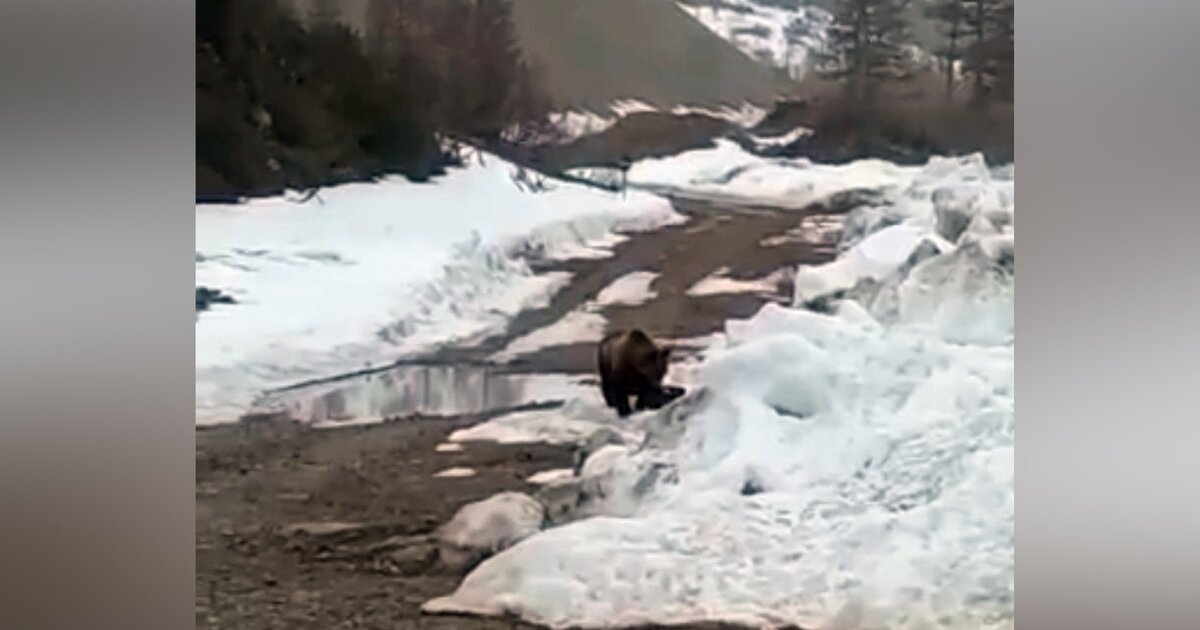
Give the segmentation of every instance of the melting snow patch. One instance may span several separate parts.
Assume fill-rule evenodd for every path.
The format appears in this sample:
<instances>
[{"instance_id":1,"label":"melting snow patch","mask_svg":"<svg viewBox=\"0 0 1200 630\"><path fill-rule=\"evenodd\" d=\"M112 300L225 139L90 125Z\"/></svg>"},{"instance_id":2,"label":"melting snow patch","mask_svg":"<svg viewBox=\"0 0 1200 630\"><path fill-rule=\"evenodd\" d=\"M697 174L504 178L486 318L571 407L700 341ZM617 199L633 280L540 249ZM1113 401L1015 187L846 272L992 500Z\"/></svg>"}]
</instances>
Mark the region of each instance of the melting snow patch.
<instances>
[{"instance_id":1,"label":"melting snow patch","mask_svg":"<svg viewBox=\"0 0 1200 630\"><path fill-rule=\"evenodd\" d=\"M532 353L549 347L594 341L600 338L604 331L605 319L597 313L581 310L576 310L570 312L559 320L545 327L533 331L510 342L506 348L492 356L490 360L497 362L509 362L520 356Z\"/></svg>"},{"instance_id":2,"label":"melting snow patch","mask_svg":"<svg viewBox=\"0 0 1200 630\"><path fill-rule=\"evenodd\" d=\"M474 469L462 467L453 467L435 473L433 476L437 478L460 478L473 477L476 473Z\"/></svg>"},{"instance_id":3,"label":"melting snow patch","mask_svg":"<svg viewBox=\"0 0 1200 630\"><path fill-rule=\"evenodd\" d=\"M728 277L729 268L723 267L712 274L702 279L687 290L686 294L693 296L703 296L721 294L752 293L775 293L778 289L779 283L790 270L781 270L762 278L754 280L744 280Z\"/></svg>"},{"instance_id":4,"label":"melting snow patch","mask_svg":"<svg viewBox=\"0 0 1200 630\"><path fill-rule=\"evenodd\" d=\"M775 136L761 136L750 134L749 138L755 146L756 151L761 151L773 148L786 147L813 133L811 129L802 127L798 127L788 132Z\"/></svg>"},{"instance_id":5,"label":"melting snow patch","mask_svg":"<svg viewBox=\"0 0 1200 630\"><path fill-rule=\"evenodd\" d=\"M799 225L783 233L764 238L758 244L764 247L775 247L788 244L801 242L820 245L835 244L843 226L844 218L836 215L809 215L802 218Z\"/></svg>"},{"instance_id":6,"label":"melting snow patch","mask_svg":"<svg viewBox=\"0 0 1200 630\"><path fill-rule=\"evenodd\" d=\"M543 485L547 485L556 483L573 478L574 474L573 470L568 467L563 469L556 469L538 472L528 477L526 481L532 484Z\"/></svg>"},{"instance_id":7,"label":"melting snow patch","mask_svg":"<svg viewBox=\"0 0 1200 630\"><path fill-rule=\"evenodd\" d=\"M461 444L451 443L440 443L435 447L435 451L440 453L451 452L461 452L465 449Z\"/></svg>"},{"instance_id":8,"label":"melting snow patch","mask_svg":"<svg viewBox=\"0 0 1200 630\"><path fill-rule=\"evenodd\" d=\"M649 288L659 274L646 271L635 271L619 278L603 289L596 298L596 303L600 306L623 305L637 305L656 298L656 293Z\"/></svg>"},{"instance_id":9,"label":"melting snow patch","mask_svg":"<svg viewBox=\"0 0 1200 630\"><path fill-rule=\"evenodd\" d=\"M515 412L494 418L474 426L454 431L448 439L453 442L490 441L504 444L527 443L571 444L580 442L596 431L603 428L614 429L620 433L629 431L633 425L618 423L615 414L603 404L598 387L558 408Z\"/></svg>"}]
</instances>

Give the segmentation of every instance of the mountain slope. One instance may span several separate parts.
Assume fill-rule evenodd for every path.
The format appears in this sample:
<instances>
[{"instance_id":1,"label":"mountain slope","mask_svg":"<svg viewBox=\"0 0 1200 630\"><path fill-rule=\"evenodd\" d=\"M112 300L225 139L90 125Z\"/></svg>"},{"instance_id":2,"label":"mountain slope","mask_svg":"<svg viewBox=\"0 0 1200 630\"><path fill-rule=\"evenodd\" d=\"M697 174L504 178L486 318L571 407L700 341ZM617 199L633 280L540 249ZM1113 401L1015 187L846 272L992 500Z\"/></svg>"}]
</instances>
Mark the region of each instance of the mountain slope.
<instances>
[{"instance_id":1,"label":"mountain slope","mask_svg":"<svg viewBox=\"0 0 1200 630\"><path fill-rule=\"evenodd\" d=\"M747 101L765 105L792 86L780 73L756 63L693 19L670 0L514 0L514 20L522 50L542 70L549 93L559 108L606 108L613 100L632 97L656 106L738 104Z\"/></svg>"}]
</instances>

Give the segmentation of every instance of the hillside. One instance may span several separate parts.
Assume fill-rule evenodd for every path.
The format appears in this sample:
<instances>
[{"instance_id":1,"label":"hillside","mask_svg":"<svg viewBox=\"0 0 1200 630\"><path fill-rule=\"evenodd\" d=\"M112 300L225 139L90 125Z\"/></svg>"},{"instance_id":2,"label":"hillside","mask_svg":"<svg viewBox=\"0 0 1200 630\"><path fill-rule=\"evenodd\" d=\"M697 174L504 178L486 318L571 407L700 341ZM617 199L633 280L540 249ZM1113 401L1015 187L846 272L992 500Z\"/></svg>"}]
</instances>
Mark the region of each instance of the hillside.
<instances>
[{"instance_id":1,"label":"hillside","mask_svg":"<svg viewBox=\"0 0 1200 630\"><path fill-rule=\"evenodd\" d=\"M514 19L520 44L528 57L542 68L548 92L559 107L601 107L618 98L636 98L656 106L669 106L681 103L703 105L740 103L746 101L765 104L791 86L781 75L753 61L708 30L669 0L514 0Z\"/></svg>"}]
</instances>

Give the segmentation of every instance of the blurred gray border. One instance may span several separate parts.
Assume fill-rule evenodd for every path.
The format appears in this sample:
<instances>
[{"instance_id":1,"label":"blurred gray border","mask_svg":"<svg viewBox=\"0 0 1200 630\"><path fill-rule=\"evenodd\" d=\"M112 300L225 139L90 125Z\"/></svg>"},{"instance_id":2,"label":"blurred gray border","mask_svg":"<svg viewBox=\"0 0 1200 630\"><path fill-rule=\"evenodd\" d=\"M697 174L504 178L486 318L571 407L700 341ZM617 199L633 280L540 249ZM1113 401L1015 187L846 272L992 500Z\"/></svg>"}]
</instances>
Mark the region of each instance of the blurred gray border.
<instances>
[{"instance_id":1,"label":"blurred gray border","mask_svg":"<svg viewBox=\"0 0 1200 630\"><path fill-rule=\"evenodd\" d=\"M1194 244L1200 225L1197 185L1200 181L1200 83L1197 79L1200 43L1193 33L1200 22L1200 3L1185 1L1025 1L1017 10L1017 150L1022 175L1017 186L1021 209L1021 284L1018 290L1017 437L1018 624L1023 628L1196 628L1196 584L1200 583L1200 547L1193 540L1200 527L1197 409L1200 302L1200 256Z\"/></svg>"},{"instance_id":2,"label":"blurred gray border","mask_svg":"<svg viewBox=\"0 0 1200 630\"><path fill-rule=\"evenodd\" d=\"M0 507L0 627L177 628L193 625L194 551L193 312L187 308L193 273L194 100L193 4L140 0L57 3L11 0L0 9L0 257L4 296L0 314ZM1197 354L1197 251L1200 125L1197 121L1200 5L1193 2L1024 0L1017 11L1022 284L1019 290L1018 617L1022 628L1195 628L1193 591L1200 575L1200 509L1195 502Z\"/></svg>"}]
</instances>

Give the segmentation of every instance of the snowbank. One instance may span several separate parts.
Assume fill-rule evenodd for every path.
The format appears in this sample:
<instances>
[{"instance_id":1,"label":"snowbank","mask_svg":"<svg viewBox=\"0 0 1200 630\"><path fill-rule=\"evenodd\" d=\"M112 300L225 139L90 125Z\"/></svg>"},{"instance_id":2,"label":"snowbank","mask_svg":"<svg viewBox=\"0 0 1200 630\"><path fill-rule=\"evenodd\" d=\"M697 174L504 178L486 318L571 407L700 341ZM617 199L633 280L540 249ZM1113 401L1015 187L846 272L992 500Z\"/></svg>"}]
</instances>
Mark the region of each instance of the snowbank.
<instances>
[{"instance_id":1,"label":"snowbank","mask_svg":"<svg viewBox=\"0 0 1200 630\"><path fill-rule=\"evenodd\" d=\"M682 195L703 196L746 203L799 209L835 193L855 189L888 189L905 185L920 171L920 167L904 167L880 160L861 160L842 165L815 164L805 159L764 158L748 152L732 141L719 139L713 148L690 151L669 157L643 160L634 164L627 175L630 186Z\"/></svg>"},{"instance_id":2,"label":"snowbank","mask_svg":"<svg viewBox=\"0 0 1200 630\"><path fill-rule=\"evenodd\" d=\"M534 277L521 255L564 257L595 251L612 243L614 229L646 229L681 219L665 201L641 192L621 197L582 186L561 184L544 193L523 192L512 183L513 166L492 156L480 155L432 183L418 184L396 179L329 188L303 204L276 197L235 205L201 205L196 208L196 283L231 294L238 304L218 305L198 315L196 327L196 421L233 420L261 390L386 362L442 343L495 331L520 310L541 304L568 279L564 273Z\"/></svg>"},{"instance_id":3,"label":"snowbank","mask_svg":"<svg viewBox=\"0 0 1200 630\"><path fill-rule=\"evenodd\" d=\"M695 368L696 387L675 406L640 419L641 447L608 446L593 453L582 466L581 479L603 491L602 514L542 531L479 565L451 595L427 602L425 611L515 615L550 627L693 623L719 620L757 625L790 624L814 628L1014 628L1014 489L1015 383L1012 326L1014 276L992 253L1004 247L968 232L942 250L922 247L939 229L933 202L935 191L960 185L1001 186L975 158L932 161L880 209L885 218L848 237L844 259L858 260L876 288L861 293L868 303L848 299L832 303L828 314L770 304L749 320L728 322L722 342ZM1011 223L1000 233L1013 242Z\"/></svg>"}]
</instances>

